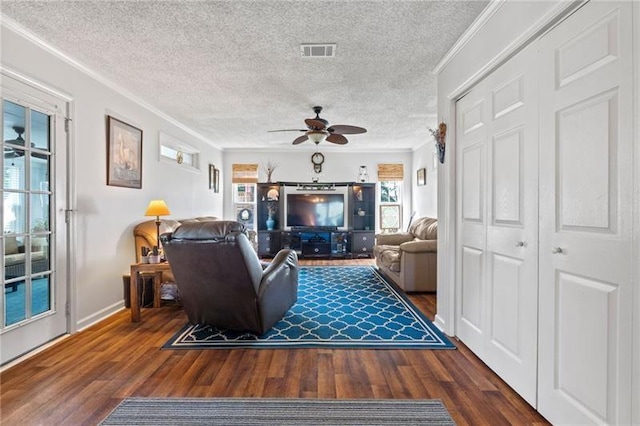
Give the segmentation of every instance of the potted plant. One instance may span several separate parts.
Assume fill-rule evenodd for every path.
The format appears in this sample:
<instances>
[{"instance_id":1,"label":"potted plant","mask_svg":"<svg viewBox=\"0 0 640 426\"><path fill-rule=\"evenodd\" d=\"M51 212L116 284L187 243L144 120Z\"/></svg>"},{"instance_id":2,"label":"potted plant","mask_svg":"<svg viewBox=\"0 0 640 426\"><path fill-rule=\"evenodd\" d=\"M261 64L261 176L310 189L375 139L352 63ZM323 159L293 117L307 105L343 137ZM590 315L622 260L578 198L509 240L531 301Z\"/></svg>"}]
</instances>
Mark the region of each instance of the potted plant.
<instances>
[{"instance_id":1,"label":"potted plant","mask_svg":"<svg viewBox=\"0 0 640 426\"><path fill-rule=\"evenodd\" d=\"M276 162L271 160L268 160L262 167L266 175L267 179L267 183L271 183L272 181L272 175L274 171L279 165L280 164Z\"/></svg>"}]
</instances>

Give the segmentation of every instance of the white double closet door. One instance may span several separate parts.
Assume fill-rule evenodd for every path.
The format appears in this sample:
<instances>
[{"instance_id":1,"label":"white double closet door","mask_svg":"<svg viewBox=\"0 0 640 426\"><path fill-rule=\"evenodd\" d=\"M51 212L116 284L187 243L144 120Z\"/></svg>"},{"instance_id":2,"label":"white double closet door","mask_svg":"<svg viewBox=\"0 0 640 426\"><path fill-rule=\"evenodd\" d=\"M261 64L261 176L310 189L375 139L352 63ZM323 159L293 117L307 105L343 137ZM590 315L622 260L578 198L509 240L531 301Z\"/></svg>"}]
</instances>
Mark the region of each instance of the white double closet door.
<instances>
[{"instance_id":1,"label":"white double closet door","mask_svg":"<svg viewBox=\"0 0 640 426\"><path fill-rule=\"evenodd\" d=\"M457 145L457 333L462 341L545 417L555 424L627 424L631 422L633 242L633 121L632 2L593 2L589 2L486 78L457 103L456 123Z\"/></svg>"}]
</instances>

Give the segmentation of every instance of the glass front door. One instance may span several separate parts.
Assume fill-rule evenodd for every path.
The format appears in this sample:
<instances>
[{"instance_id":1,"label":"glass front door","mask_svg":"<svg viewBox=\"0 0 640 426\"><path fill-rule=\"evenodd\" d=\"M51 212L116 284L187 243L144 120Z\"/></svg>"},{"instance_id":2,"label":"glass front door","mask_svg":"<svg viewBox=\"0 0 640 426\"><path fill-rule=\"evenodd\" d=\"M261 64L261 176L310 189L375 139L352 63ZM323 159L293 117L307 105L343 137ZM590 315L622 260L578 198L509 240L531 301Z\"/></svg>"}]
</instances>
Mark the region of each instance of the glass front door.
<instances>
[{"instance_id":1,"label":"glass front door","mask_svg":"<svg viewBox=\"0 0 640 426\"><path fill-rule=\"evenodd\" d=\"M8 96L3 89L2 107L3 151L1 188L3 201L1 214L2 232L2 274L3 289L0 307L0 331L1 365L66 332L67 328L66 312L67 292L65 280L66 274L64 263L56 260L64 257L66 245L64 215L62 221L56 217L56 211L64 211L64 204L56 209L56 201L65 200L65 167L59 168L66 157L66 133L60 123L64 118L57 115L55 111L46 111L46 104L28 103ZM62 170L62 176L56 176L56 170Z\"/></svg>"}]
</instances>

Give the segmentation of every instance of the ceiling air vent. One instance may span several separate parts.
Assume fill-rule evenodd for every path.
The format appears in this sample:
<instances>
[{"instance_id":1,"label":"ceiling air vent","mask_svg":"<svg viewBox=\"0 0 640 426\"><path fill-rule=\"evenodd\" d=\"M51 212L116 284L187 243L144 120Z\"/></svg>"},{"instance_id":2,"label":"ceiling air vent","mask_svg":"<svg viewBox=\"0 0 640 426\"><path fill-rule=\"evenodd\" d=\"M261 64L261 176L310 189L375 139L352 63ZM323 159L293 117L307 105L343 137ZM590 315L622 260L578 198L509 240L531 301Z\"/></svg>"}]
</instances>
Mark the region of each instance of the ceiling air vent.
<instances>
[{"instance_id":1,"label":"ceiling air vent","mask_svg":"<svg viewBox=\"0 0 640 426\"><path fill-rule=\"evenodd\" d=\"M300 47L301 55L303 58L318 57L335 57L336 44L335 43L331 44L301 44Z\"/></svg>"}]
</instances>

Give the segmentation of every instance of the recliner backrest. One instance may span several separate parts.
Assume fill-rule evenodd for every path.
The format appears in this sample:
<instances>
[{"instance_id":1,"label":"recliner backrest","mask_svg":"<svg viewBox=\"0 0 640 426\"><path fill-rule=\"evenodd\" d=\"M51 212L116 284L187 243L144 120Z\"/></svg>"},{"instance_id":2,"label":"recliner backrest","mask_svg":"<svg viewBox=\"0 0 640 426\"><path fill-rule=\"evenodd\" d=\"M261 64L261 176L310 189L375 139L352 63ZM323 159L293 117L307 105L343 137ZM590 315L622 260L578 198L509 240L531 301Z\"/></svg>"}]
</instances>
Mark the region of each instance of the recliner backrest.
<instances>
[{"instance_id":1,"label":"recliner backrest","mask_svg":"<svg viewBox=\"0 0 640 426\"><path fill-rule=\"evenodd\" d=\"M171 265L181 296L181 300L186 312L195 318L210 317L212 322L224 324L224 320L234 324L245 322L249 324L257 324L256 311L257 295L262 277L262 268L256 254L244 233L245 228L241 223L232 221L208 221L186 223L178 227L173 233L162 235L163 244L167 258ZM252 329L248 324L245 329Z\"/></svg>"}]
</instances>

